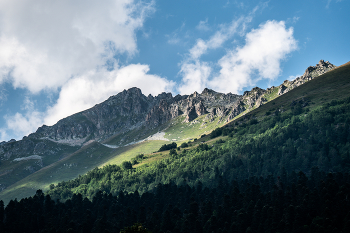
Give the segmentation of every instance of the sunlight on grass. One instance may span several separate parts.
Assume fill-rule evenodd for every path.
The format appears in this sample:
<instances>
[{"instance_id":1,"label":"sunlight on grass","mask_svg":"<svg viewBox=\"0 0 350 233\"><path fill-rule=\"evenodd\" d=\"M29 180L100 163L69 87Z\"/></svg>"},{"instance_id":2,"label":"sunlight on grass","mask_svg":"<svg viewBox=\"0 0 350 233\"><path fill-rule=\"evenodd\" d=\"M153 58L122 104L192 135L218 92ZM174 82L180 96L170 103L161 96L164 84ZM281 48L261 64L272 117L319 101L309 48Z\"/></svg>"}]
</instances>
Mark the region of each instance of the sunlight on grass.
<instances>
[{"instance_id":1,"label":"sunlight on grass","mask_svg":"<svg viewBox=\"0 0 350 233\"><path fill-rule=\"evenodd\" d=\"M164 144L168 143L167 141L157 140L152 140L148 141L145 141L141 143L130 146L130 149L129 149L122 153L115 155L114 157L100 165L98 167L102 167L109 164L120 164L124 161L128 161L135 157L136 155L141 154L149 154L153 152L158 151L160 147Z\"/></svg>"}]
</instances>

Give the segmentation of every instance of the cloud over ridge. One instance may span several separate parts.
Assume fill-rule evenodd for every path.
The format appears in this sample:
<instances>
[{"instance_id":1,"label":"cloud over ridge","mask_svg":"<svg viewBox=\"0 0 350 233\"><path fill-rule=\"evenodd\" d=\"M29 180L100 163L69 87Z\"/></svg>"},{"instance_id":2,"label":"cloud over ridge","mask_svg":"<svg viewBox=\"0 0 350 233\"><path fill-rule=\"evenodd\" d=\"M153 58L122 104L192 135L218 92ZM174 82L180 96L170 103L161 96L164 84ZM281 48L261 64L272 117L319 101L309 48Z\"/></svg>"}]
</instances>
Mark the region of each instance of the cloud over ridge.
<instances>
[{"instance_id":1,"label":"cloud over ridge","mask_svg":"<svg viewBox=\"0 0 350 233\"><path fill-rule=\"evenodd\" d=\"M218 63L221 68L218 76L214 77L209 83L209 86L219 91L226 92L232 92L237 93L243 90L244 87L255 85L256 82L262 79L267 79L272 80L278 77L281 71L280 67L280 63L285 59L288 54L297 49L297 42L293 36L293 28L286 28L284 21L268 21L260 25L258 29L254 29L250 32L246 34L246 42L244 46L229 51L225 56L220 59Z\"/></svg>"},{"instance_id":2,"label":"cloud over ridge","mask_svg":"<svg viewBox=\"0 0 350 233\"><path fill-rule=\"evenodd\" d=\"M204 87L208 87L220 92L229 93L227 92L238 93L244 89L243 88L255 85L256 82L262 79L274 80L281 72L280 65L287 55L298 48L297 42L293 36L293 27L287 28L284 21L267 21L259 25L258 29L253 29L249 32L245 33L246 24L251 21L251 17L242 17L235 21L228 27L223 27L207 40L198 39L195 45L189 51L188 57L182 62L180 74L182 77L182 84L178 89L181 94L188 94L195 91L202 91ZM210 64L201 60L201 56L209 51L209 49L217 49L225 42L237 34L244 35L246 44L227 50L225 55L214 64ZM213 72L216 65L220 70L216 73Z\"/></svg>"},{"instance_id":3,"label":"cloud over ridge","mask_svg":"<svg viewBox=\"0 0 350 233\"><path fill-rule=\"evenodd\" d=\"M1 138L6 138L9 130L16 134L17 138L32 132L43 123L51 125L55 123L60 119L90 107L125 89L137 86L146 94L157 94L163 91L170 91L174 83L159 76L148 74L150 66L141 64L132 64L120 67L114 56L121 54L131 57L138 52L136 33L143 25L147 17L155 11L153 1L125 0L107 0L103 1L89 0L63 0L57 1L35 0L12 0L0 2L0 83L9 82L16 88L21 88L34 95L44 91L59 91L59 97L56 103L48 108L46 112L39 112L35 107L23 110L25 112L5 116L6 128L0 129Z\"/></svg>"},{"instance_id":4,"label":"cloud over ridge","mask_svg":"<svg viewBox=\"0 0 350 233\"><path fill-rule=\"evenodd\" d=\"M34 131L42 124L52 125L60 119L88 108L123 90L135 86L141 88L143 93L156 95L164 91L176 91L182 94L189 94L208 87L217 91L238 93L244 88L252 85L261 79L273 80L281 73L280 64L286 56L297 48L297 42L293 36L293 28L287 28L284 21L266 21L256 28L247 33L247 29L259 7L254 8L247 16L242 16L226 24L220 24L217 30L208 26L208 19L199 22L197 30L213 34L207 39L198 38L180 64L180 70L178 74L182 79L175 88L175 81L149 73L150 67L146 64L128 64L121 66L116 58L120 55L127 57L133 57L138 53L137 32L143 28L145 20L155 12L154 1L130 0L107 0L103 1L89 0L56 0L52 1L40 0L0 0L0 85L6 82L11 83L14 88L20 88L28 91L28 95L35 95L44 91L58 93L58 99L44 110L37 110L36 105L25 99L24 104L30 106L14 114L5 115L6 127L0 128L0 136L3 140L10 135L15 135L17 139ZM204 61L204 55L218 49L226 49L222 57L214 61ZM245 43L238 48L233 42L237 36L245 39Z\"/></svg>"}]
</instances>

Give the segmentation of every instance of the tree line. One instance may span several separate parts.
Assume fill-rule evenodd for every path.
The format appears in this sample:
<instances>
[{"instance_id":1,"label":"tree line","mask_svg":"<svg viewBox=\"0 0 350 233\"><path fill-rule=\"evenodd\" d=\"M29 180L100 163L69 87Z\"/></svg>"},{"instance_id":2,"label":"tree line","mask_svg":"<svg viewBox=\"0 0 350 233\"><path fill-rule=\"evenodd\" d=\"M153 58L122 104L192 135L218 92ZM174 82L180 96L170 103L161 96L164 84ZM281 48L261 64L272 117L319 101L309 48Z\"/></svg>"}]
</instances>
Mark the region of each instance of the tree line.
<instances>
[{"instance_id":1,"label":"tree line","mask_svg":"<svg viewBox=\"0 0 350 233\"><path fill-rule=\"evenodd\" d=\"M20 200L11 200L5 209L0 201L0 232L119 232L124 229L128 229L123 232L138 232L141 226L144 231L156 233L165 232L220 232L299 232L303 233L320 232L350 232L350 202L348 198L350 191L350 175L346 173L325 173L314 167L309 178L302 172L289 174L282 170L280 176L276 177L271 175L265 178L254 176L244 180L234 180L230 182L221 175L214 177L215 188L206 188L199 182L193 187L186 184L179 186L172 182L165 184L159 184L150 192L146 192L140 195L138 191L128 193L121 191L115 196L99 191L91 200L84 197L80 194L75 194L65 202L55 201L39 189L33 197Z\"/></svg>"}]
</instances>

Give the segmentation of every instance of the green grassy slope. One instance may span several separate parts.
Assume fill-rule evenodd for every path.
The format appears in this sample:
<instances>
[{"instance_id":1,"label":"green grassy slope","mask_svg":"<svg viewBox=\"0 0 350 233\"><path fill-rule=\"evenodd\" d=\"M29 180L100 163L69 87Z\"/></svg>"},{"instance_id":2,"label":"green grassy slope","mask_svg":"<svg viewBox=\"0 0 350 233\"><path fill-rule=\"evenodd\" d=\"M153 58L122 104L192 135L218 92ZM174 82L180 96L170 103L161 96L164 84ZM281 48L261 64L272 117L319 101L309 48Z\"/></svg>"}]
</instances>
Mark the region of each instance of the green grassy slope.
<instances>
[{"instance_id":1,"label":"green grassy slope","mask_svg":"<svg viewBox=\"0 0 350 233\"><path fill-rule=\"evenodd\" d=\"M113 149L108 148L97 143L92 143L88 145L83 147L74 153L68 156L41 169L10 186L6 189L0 193L0 199L7 200L13 198L22 198L28 196L33 195L37 189L41 189L46 190L50 183L55 183L60 181L75 178L78 174L83 174L92 169L96 166L96 163L106 157L111 156Z\"/></svg>"},{"instance_id":2,"label":"green grassy slope","mask_svg":"<svg viewBox=\"0 0 350 233\"><path fill-rule=\"evenodd\" d=\"M261 116L265 115L268 111L272 113L277 110L283 111L283 108L288 109L293 101L299 101L303 99L308 102L308 108L313 109L323 104L331 101L348 97L350 94L350 62L349 62L325 74L315 78L296 88L283 95L276 98L248 114L249 115Z\"/></svg>"},{"instance_id":3,"label":"green grassy slope","mask_svg":"<svg viewBox=\"0 0 350 233\"><path fill-rule=\"evenodd\" d=\"M10 186L0 193L0 198L6 202L7 202L11 199L18 198L18 199L33 195L37 189L47 190L50 184L68 180L76 178L77 176L85 174L96 167L111 164L120 164L124 161L130 160L132 158L141 153L151 153L157 149L167 141L146 141L144 142L114 149L104 146L99 143L95 142L85 146L76 152L30 175Z\"/></svg>"},{"instance_id":4,"label":"green grassy slope","mask_svg":"<svg viewBox=\"0 0 350 233\"><path fill-rule=\"evenodd\" d=\"M39 158L41 157L41 159L31 159L25 160L27 159L19 160L4 160L0 161L1 164L0 169L0 191L1 189L1 185L7 187L13 184L34 172L40 169L61 159L77 150L77 147L61 144L55 143L49 140L45 140L45 146L55 152L54 154L42 155ZM35 143L42 142L41 140L33 139L31 140ZM29 157L29 155L23 157Z\"/></svg>"}]
</instances>

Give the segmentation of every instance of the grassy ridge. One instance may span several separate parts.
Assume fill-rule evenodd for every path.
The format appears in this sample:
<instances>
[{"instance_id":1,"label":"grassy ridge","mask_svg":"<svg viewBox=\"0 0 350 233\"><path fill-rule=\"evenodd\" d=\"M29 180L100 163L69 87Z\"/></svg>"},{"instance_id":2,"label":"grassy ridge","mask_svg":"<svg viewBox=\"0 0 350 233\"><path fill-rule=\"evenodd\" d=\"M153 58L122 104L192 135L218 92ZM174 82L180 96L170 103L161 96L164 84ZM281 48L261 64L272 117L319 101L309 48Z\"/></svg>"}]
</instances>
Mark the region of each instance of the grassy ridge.
<instances>
[{"instance_id":1,"label":"grassy ridge","mask_svg":"<svg viewBox=\"0 0 350 233\"><path fill-rule=\"evenodd\" d=\"M32 159L27 159L29 160L24 159L19 161L13 160L4 160L0 161L1 164L0 169L0 184L7 187L13 184L36 171L50 164L51 164L76 151L77 147L62 144L58 144L48 140L45 140L46 147L51 150L55 151L54 155L41 155L41 159L35 159L34 165ZM32 139L33 142L37 143L42 141L36 139ZM16 144L17 142L11 143ZM1 191L1 185L0 188Z\"/></svg>"},{"instance_id":2,"label":"grassy ridge","mask_svg":"<svg viewBox=\"0 0 350 233\"><path fill-rule=\"evenodd\" d=\"M316 108L325 103L329 102L333 100L342 99L348 97L350 93L350 62L311 80L302 85L275 99L261 106L257 109L248 114L249 115L263 116L268 111L272 112L276 110L285 108L289 107L292 101L298 101L304 99L308 101L308 108L312 109Z\"/></svg>"}]
</instances>

